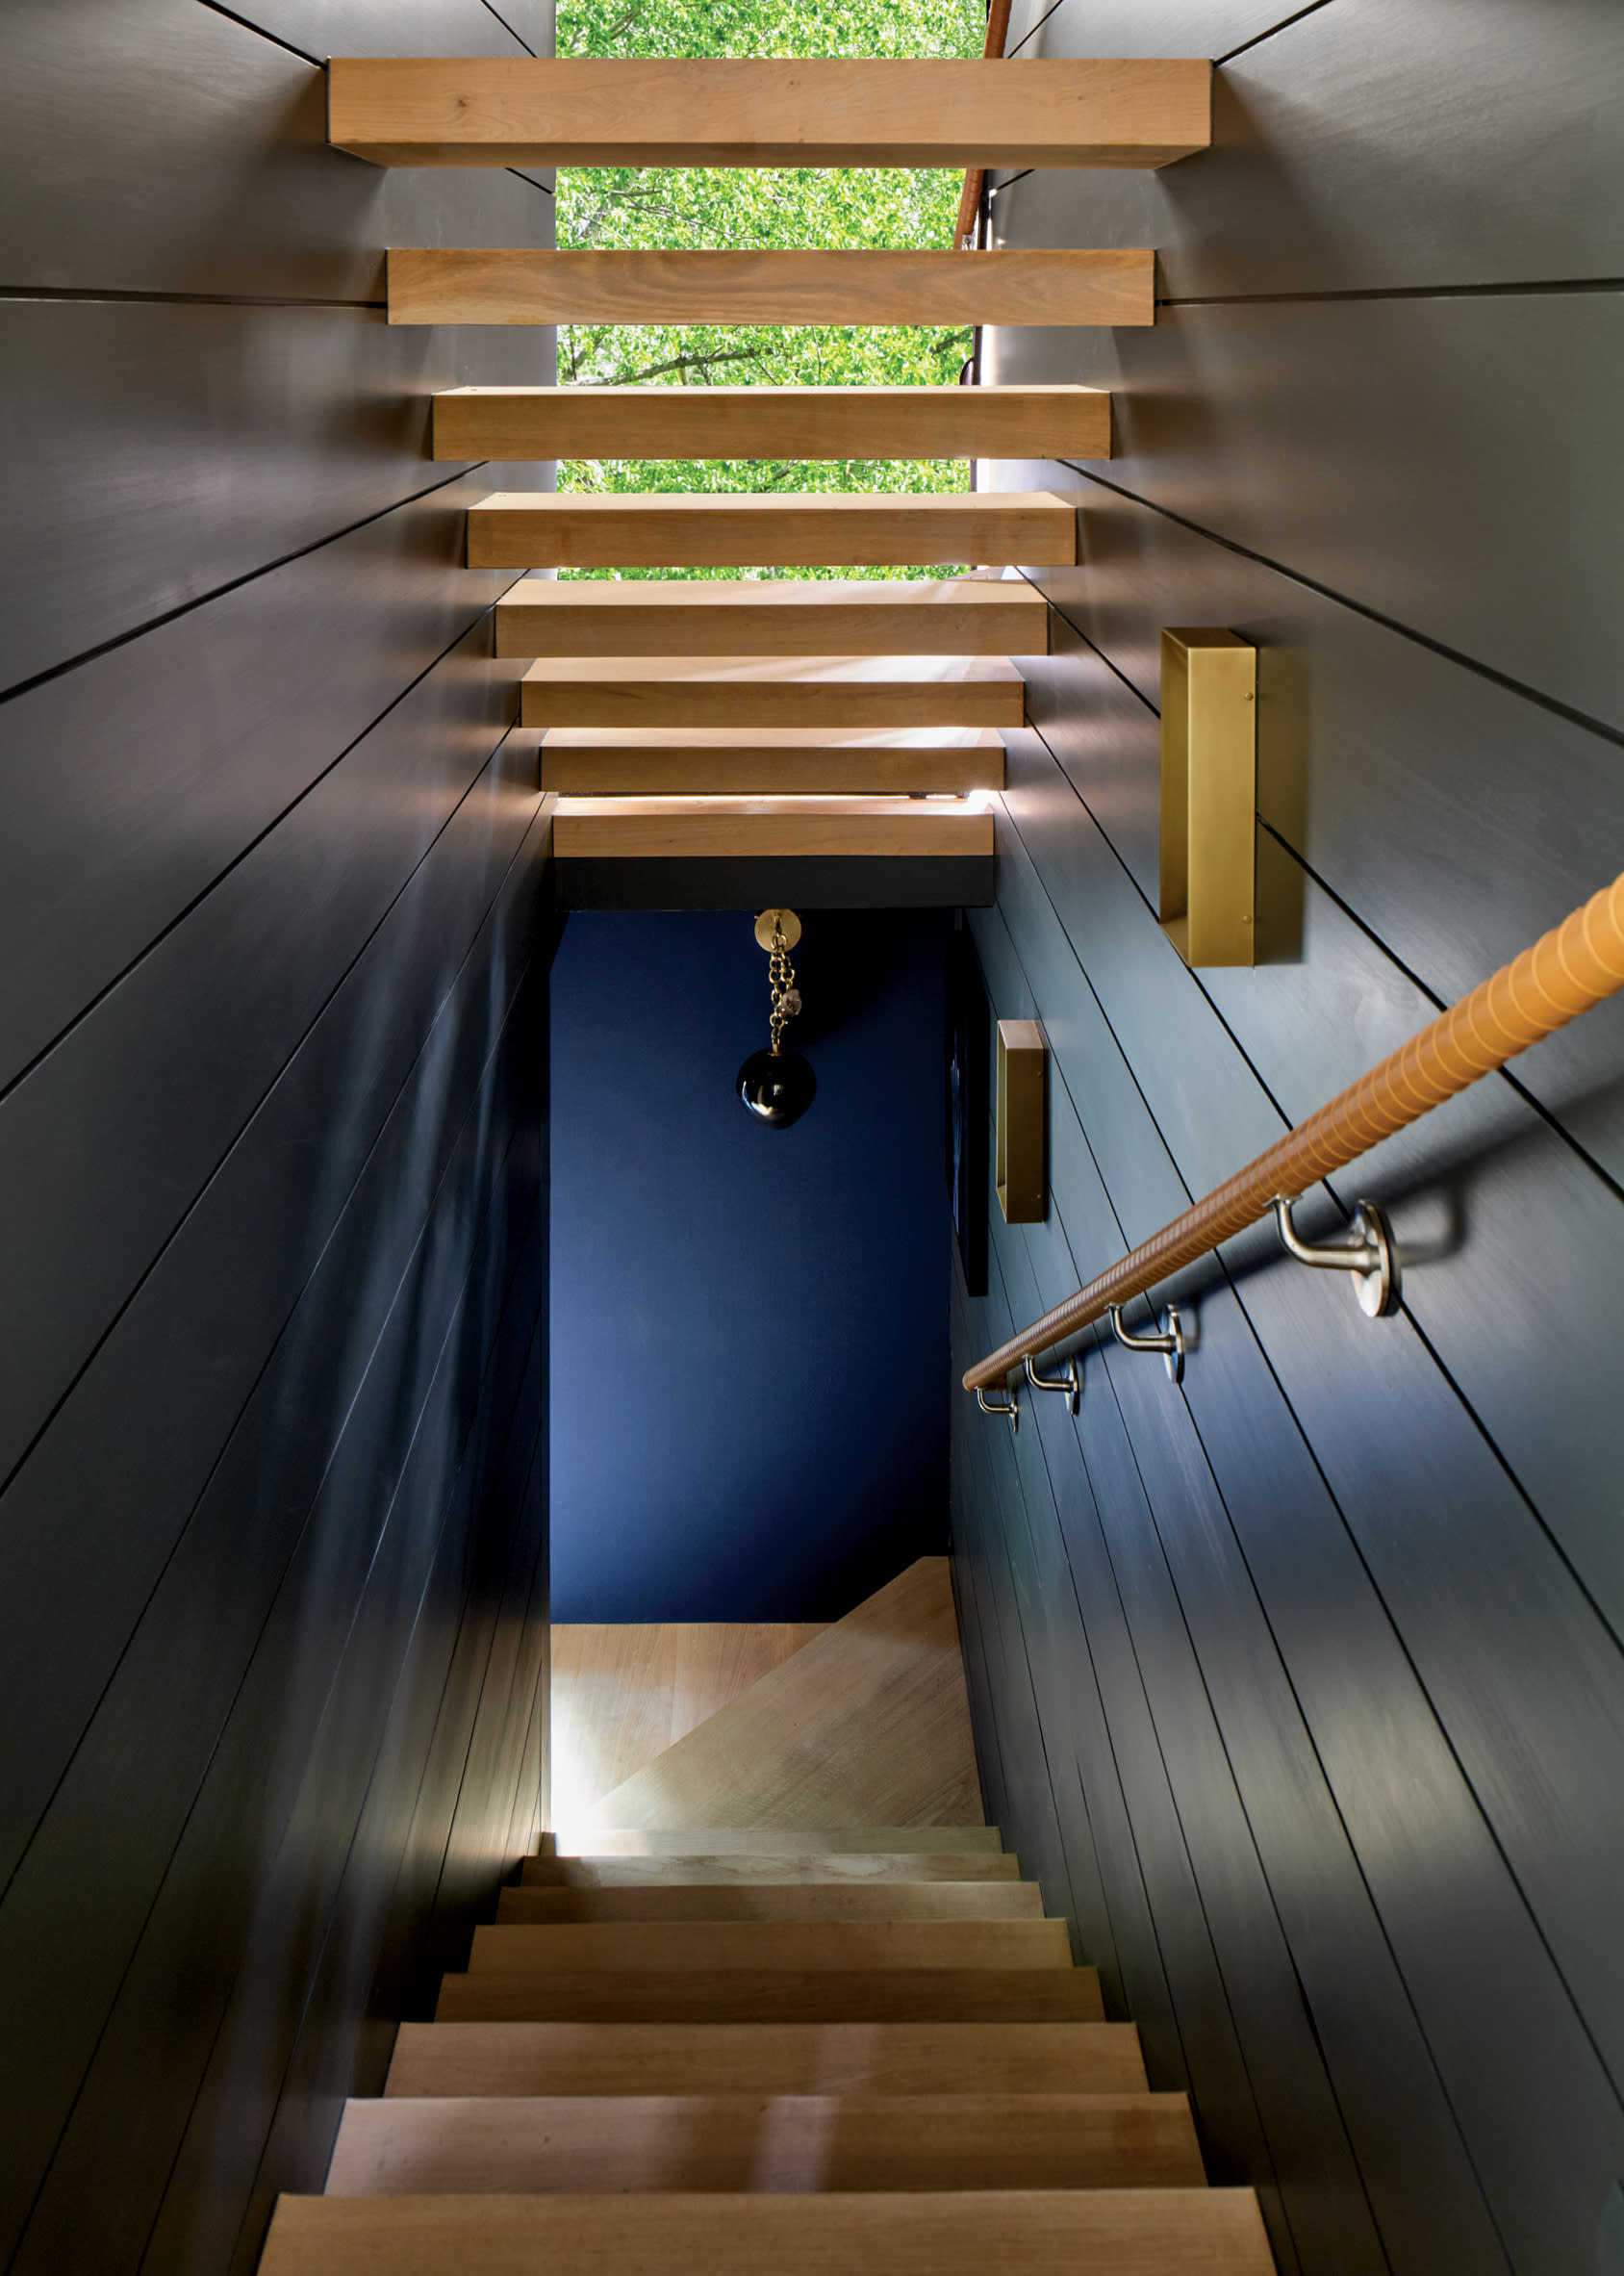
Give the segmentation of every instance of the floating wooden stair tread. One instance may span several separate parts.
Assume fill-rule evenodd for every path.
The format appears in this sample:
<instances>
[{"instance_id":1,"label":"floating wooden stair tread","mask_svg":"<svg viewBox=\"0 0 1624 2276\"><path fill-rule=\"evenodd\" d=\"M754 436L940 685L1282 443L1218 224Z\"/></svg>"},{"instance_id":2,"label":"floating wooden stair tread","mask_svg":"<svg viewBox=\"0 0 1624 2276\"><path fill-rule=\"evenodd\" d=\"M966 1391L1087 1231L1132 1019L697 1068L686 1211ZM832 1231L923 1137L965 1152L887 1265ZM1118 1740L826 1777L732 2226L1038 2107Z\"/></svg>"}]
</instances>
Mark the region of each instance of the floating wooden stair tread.
<instances>
[{"instance_id":1,"label":"floating wooden stair tread","mask_svg":"<svg viewBox=\"0 0 1624 2276\"><path fill-rule=\"evenodd\" d=\"M334 59L329 65L329 139L337 147L384 166L542 166L1159 167L1209 145L1211 68L1205 61L795 60Z\"/></svg>"},{"instance_id":2,"label":"floating wooden stair tread","mask_svg":"<svg viewBox=\"0 0 1624 2276\"><path fill-rule=\"evenodd\" d=\"M1146 2087L1138 2033L1131 2024L975 2022L971 2023L407 2023L400 2027L385 2091L388 2096L503 2095L777 2094L1138 2093Z\"/></svg>"},{"instance_id":3,"label":"floating wooden stair tread","mask_svg":"<svg viewBox=\"0 0 1624 2276\"><path fill-rule=\"evenodd\" d=\"M559 801L553 819L554 859L762 858L773 855L818 858L990 856L995 848L992 815L952 802L829 797L741 799L697 798L572 798Z\"/></svg>"},{"instance_id":4,"label":"floating wooden stair tread","mask_svg":"<svg viewBox=\"0 0 1624 2276\"><path fill-rule=\"evenodd\" d=\"M749 2191L752 2193L1023 2188L1200 2188L1205 2175L1183 2094L1051 2095L977 2091L955 2096L779 2096L729 2092L699 2100L685 2096L395 2099L349 2101L341 2124L326 2186L329 2195L513 2191Z\"/></svg>"},{"instance_id":5,"label":"floating wooden stair tread","mask_svg":"<svg viewBox=\"0 0 1624 2276\"><path fill-rule=\"evenodd\" d=\"M1274 2264L1251 2189L1053 2190L817 2195L462 2195L366 2198L284 2196L277 2206L260 2267L266 2276L468 2276L479 2270L524 2276L609 2276L610 2271L659 2270L662 2276L823 2276L872 2266L893 2276L985 2276L993 2267L1027 2276L1273 2276Z\"/></svg>"},{"instance_id":6,"label":"floating wooden stair tread","mask_svg":"<svg viewBox=\"0 0 1624 2276\"><path fill-rule=\"evenodd\" d=\"M683 579L592 580L520 579L496 605L496 653L501 657L573 656L879 654L1045 654L1048 650L1048 603L1025 581L968 577L943 580Z\"/></svg>"},{"instance_id":7,"label":"floating wooden stair tread","mask_svg":"<svg viewBox=\"0 0 1624 2276\"><path fill-rule=\"evenodd\" d=\"M585 1888L521 1886L502 1889L498 1898L497 1925L683 1922L796 1921L1040 1920L1043 1916L1042 1896L1036 1884L1019 1881L937 1881L849 1882L835 1885L796 1882L719 1885L712 1883L633 1887Z\"/></svg>"},{"instance_id":8,"label":"floating wooden stair tread","mask_svg":"<svg viewBox=\"0 0 1624 2276\"><path fill-rule=\"evenodd\" d=\"M943 563L1073 565L1076 560L1076 506L1054 493L841 493L780 496L761 493L495 494L469 510L467 561L470 568L770 566L905 566Z\"/></svg>"},{"instance_id":9,"label":"floating wooden stair tread","mask_svg":"<svg viewBox=\"0 0 1624 2276\"><path fill-rule=\"evenodd\" d=\"M710 1857L729 1854L799 1856L845 1855L859 1859L867 1855L893 1856L917 1853L968 1854L1003 1860L999 1828L980 1823L882 1825L855 1828L822 1828L793 1824L752 1826L680 1824L621 1827L594 1823L588 1829L592 1857ZM565 1862L576 1852L562 1848L555 1853Z\"/></svg>"},{"instance_id":10,"label":"floating wooden stair tread","mask_svg":"<svg viewBox=\"0 0 1624 2276\"><path fill-rule=\"evenodd\" d=\"M1005 748L996 730L970 728L957 729L774 729L771 736L746 729L550 729L541 749L541 789L578 795L715 795L735 796L952 793L1002 787Z\"/></svg>"},{"instance_id":11,"label":"floating wooden stair tread","mask_svg":"<svg viewBox=\"0 0 1624 2276\"><path fill-rule=\"evenodd\" d=\"M1019 1860L1015 1854L943 1850L925 1851L808 1853L799 1854L720 1852L705 1855L624 1855L531 1857L521 1863L521 1884L528 1887L611 1888L673 1886L784 1885L817 1881L829 1886L870 1886L890 1881L992 1882L1019 1880Z\"/></svg>"},{"instance_id":12,"label":"floating wooden stair tread","mask_svg":"<svg viewBox=\"0 0 1624 2276\"><path fill-rule=\"evenodd\" d=\"M520 723L539 728L937 729L951 727L1020 728L1025 723L1025 688L1021 674L1007 658L807 655L790 658L658 656L618 659L565 657L538 659L525 674L521 687Z\"/></svg>"},{"instance_id":13,"label":"floating wooden stair tread","mask_svg":"<svg viewBox=\"0 0 1624 2276\"><path fill-rule=\"evenodd\" d=\"M1007 249L973 254L951 250L608 250L396 248L387 254L388 320L393 325L609 323L822 324L849 326L943 324L1146 326L1155 322L1155 255L1150 249ZM641 455L627 441L608 450L617 457ZM702 394L703 390L663 389L657 395ZM758 455L739 446L728 456Z\"/></svg>"},{"instance_id":14,"label":"floating wooden stair tread","mask_svg":"<svg viewBox=\"0 0 1624 2276\"><path fill-rule=\"evenodd\" d=\"M534 1971L782 1969L791 1970L1072 1968L1072 1958L1065 1922L1041 1918L1023 1921L953 1920L712 1920L661 1923L482 1926L474 1929L469 1972L512 1976Z\"/></svg>"},{"instance_id":15,"label":"floating wooden stair tread","mask_svg":"<svg viewBox=\"0 0 1624 2276\"><path fill-rule=\"evenodd\" d=\"M539 1969L510 1974L474 1970L443 1978L436 2019L467 2022L533 2021L708 2023L785 2022L1091 2023L1104 2020L1097 1980L1092 1969L1039 1966L1035 1968L891 1968Z\"/></svg>"},{"instance_id":16,"label":"floating wooden stair tread","mask_svg":"<svg viewBox=\"0 0 1624 2276\"><path fill-rule=\"evenodd\" d=\"M905 459L992 457L1019 460L1107 458L1111 450L1111 397L1104 391L1076 386L767 387L677 385L597 387L467 387L435 395L433 413L433 456L450 461L615 458Z\"/></svg>"}]
</instances>

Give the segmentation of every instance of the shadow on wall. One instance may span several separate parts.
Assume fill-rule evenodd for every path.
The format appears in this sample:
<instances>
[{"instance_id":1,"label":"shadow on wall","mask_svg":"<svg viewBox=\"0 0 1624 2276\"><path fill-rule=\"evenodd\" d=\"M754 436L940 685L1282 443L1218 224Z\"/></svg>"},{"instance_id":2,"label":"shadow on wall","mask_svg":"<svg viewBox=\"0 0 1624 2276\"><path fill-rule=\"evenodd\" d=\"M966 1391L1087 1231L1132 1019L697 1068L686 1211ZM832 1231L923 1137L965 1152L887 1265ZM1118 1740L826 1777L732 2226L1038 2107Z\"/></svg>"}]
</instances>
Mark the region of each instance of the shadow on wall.
<instances>
[{"instance_id":1,"label":"shadow on wall","mask_svg":"<svg viewBox=\"0 0 1624 2276\"><path fill-rule=\"evenodd\" d=\"M809 914L794 961L806 1007L788 1036L814 1064L818 1095L802 1121L784 1131L751 1121L734 1092L739 1061L768 1040L768 966L748 913L577 914L571 919L553 970L552 1529L554 1616L563 1622L772 1621L837 1618L917 1557L946 1547L948 1223L942 1170L945 913L825 911Z\"/></svg>"}]
</instances>

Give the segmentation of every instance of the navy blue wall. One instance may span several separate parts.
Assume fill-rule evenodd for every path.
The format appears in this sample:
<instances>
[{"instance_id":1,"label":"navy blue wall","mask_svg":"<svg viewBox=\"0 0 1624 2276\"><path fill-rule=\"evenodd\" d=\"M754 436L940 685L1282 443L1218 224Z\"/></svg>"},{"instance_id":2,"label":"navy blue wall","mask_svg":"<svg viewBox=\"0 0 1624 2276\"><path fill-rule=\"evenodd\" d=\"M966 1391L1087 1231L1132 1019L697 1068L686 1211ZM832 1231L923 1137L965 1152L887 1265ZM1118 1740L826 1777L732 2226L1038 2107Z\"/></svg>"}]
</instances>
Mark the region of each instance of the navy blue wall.
<instances>
[{"instance_id":1,"label":"navy blue wall","mask_svg":"<svg viewBox=\"0 0 1624 2276\"><path fill-rule=\"evenodd\" d=\"M783 1132L751 1121L732 1089L740 1060L767 1041L767 962L745 914L577 914L570 919L553 976L552 1476L554 1616L562 1621L798 1620L837 1617L914 1558L945 1547L949 1238L941 1165L944 919L931 913L810 913L796 959L807 1008L792 1033L815 1067L819 1093L803 1120Z\"/></svg>"}]
</instances>

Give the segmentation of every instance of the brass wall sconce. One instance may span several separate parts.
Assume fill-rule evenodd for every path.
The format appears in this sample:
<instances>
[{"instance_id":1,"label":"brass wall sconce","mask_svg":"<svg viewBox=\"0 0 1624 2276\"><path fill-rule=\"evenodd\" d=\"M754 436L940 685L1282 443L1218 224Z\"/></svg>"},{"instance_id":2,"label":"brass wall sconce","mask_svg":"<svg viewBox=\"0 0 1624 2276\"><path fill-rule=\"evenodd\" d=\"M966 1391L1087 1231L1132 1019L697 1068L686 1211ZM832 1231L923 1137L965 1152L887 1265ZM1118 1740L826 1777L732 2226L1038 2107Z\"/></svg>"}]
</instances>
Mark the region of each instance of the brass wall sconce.
<instances>
[{"instance_id":1,"label":"brass wall sconce","mask_svg":"<svg viewBox=\"0 0 1624 2276\"><path fill-rule=\"evenodd\" d=\"M1188 965L1194 966L1252 966L1256 958L1256 649L1231 631L1215 628L1166 628L1161 635L1160 913L1163 928Z\"/></svg>"},{"instance_id":2,"label":"brass wall sconce","mask_svg":"<svg viewBox=\"0 0 1624 2276\"><path fill-rule=\"evenodd\" d=\"M1046 1214L1045 1166L1047 1046L1041 1026L1037 1021L1011 1020L998 1022L996 1093L996 1191L1005 1221L1011 1224L1040 1222Z\"/></svg>"}]
</instances>

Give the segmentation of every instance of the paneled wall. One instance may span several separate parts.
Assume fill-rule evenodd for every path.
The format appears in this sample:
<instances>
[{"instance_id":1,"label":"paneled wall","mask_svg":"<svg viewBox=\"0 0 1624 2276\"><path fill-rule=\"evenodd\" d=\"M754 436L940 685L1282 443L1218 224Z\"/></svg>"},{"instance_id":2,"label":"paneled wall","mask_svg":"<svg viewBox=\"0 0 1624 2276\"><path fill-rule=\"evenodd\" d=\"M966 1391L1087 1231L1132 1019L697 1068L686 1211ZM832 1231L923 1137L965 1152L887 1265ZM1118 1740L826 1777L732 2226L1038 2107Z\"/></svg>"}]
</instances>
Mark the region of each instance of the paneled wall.
<instances>
[{"instance_id":1,"label":"paneled wall","mask_svg":"<svg viewBox=\"0 0 1624 2276\"><path fill-rule=\"evenodd\" d=\"M989 332L986 378L1095 382L1116 390L1116 457L1095 466L982 466L985 486L1056 486L1077 499L1082 565L1042 575L1053 629L1000 821L999 906L971 919L996 1013L1041 1018L1051 1045L1051 1211L1037 1227L992 1226L989 1296L955 1291L955 1370L1133 1245L1612 876L1624 856L1618 557L1624 15L1587 0L1028 0L1011 32L1023 54L1205 54L1221 61L1215 150L1154 177L1033 173L1000 187L994 227L1005 244L1155 245L1162 281L1155 330ZM952 1523L983 1778L995 1813L1145 2036L1155 2084L1192 2089L1212 2176L1257 2185L1281 2269L1310 2276L1578 2276L1624 2269L1624 1660L1618 1352L1624 1341L1624 1006L1611 1005L1379 1151L1314 1201L1316 1231L1367 1191L1391 1209L1408 1258L1403 1317L1371 1323L1339 1279L1291 1266L1260 1231L1183 1280L1200 1333L1180 1388L1158 1363L1089 1338L1080 1416L1028 1394L1018 1438L955 1396ZM1227 625L1259 644L1259 967L1188 973L1156 926L1157 635L1163 625Z\"/></svg>"},{"instance_id":2,"label":"paneled wall","mask_svg":"<svg viewBox=\"0 0 1624 2276\"><path fill-rule=\"evenodd\" d=\"M465 379L546 375L545 339L389 330L380 289L387 243L549 243L549 186L515 174L390 176L325 150L322 58L331 50L521 54L550 38L541 0L12 0L0 35L0 2263L60 2276L251 2267L275 2188L318 2186L343 2094L376 2087L393 2030L538 1820L546 1726L546 823L490 633L498 579L459 570L462 510L493 475L426 459L427 390Z\"/></svg>"},{"instance_id":3,"label":"paneled wall","mask_svg":"<svg viewBox=\"0 0 1624 2276\"><path fill-rule=\"evenodd\" d=\"M554 970L551 1383L554 1611L566 1623L794 1623L837 1620L918 1559L945 1548L948 1446L946 1261L941 1244L945 921L942 911L808 910L794 961L805 1007L787 1033L814 1068L818 1091L806 1114L787 1130L771 1129L745 1112L734 1087L740 1062L768 1042L768 964L748 912L571 913Z\"/></svg>"}]
</instances>

